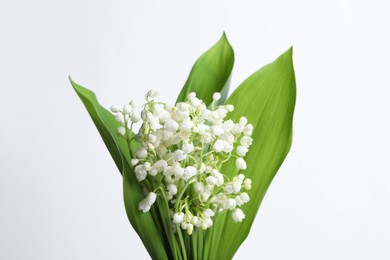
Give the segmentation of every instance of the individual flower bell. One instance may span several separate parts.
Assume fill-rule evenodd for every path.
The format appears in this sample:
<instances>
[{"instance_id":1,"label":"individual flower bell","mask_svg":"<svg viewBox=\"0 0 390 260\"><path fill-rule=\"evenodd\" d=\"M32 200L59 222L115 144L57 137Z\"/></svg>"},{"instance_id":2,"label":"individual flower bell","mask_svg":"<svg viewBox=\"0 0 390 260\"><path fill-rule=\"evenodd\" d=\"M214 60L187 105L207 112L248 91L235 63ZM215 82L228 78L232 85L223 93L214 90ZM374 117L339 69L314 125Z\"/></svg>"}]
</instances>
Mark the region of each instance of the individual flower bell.
<instances>
[{"instance_id":1,"label":"individual flower bell","mask_svg":"<svg viewBox=\"0 0 390 260\"><path fill-rule=\"evenodd\" d=\"M237 223L238 222L242 222L242 221L245 217L245 215L241 209L235 209L232 214L233 221Z\"/></svg>"},{"instance_id":2,"label":"individual flower bell","mask_svg":"<svg viewBox=\"0 0 390 260\"><path fill-rule=\"evenodd\" d=\"M214 93L212 97L213 99L213 101L217 101L220 100L221 96L222 95L218 92Z\"/></svg>"},{"instance_id":3,"label":"individual flower bell","mask_svg":"<svg viewBox=\"0 0 390 260\"><path fill-rule=\"evenodd\" d=\"M242 158L238 158L236 161L236 165L237 169L241 170L245 170L247 167L247 165L244 159Z\"/></svg>"},{"instance_id":4,"label":"individual flower bell","mask_svg":"<svg viewBox=\"0 0 390 260\"><path fill-rule=\"evenodd\" d=\"M153 192L149 192L149 193L146 198L143 199L139 204L139 209L143 211L144 213L150 210L151 206L153 205L156 200L157 194Z\"/></svg>"},{"instance_id":5,"label":"individual flower bell","mask_svg":"<svg viewBox=\"0 0 390 260\"><path fill-rule=\"evenodd\" d=\"M234 110L233 105L213 105L222 98L220 93L214 93L212 97L214 103L209 107L193 93L188 93L188 101L178 103L174 106L154 100L160 94L154 90L150 90L145 96L146 103L139 108L133 100L121 109L117 106L112 106L111 110L120 124L118 128L118 134L126 139L130 149L132 157L130 162L136 178L147 195L139 204L139 209L144 212L148 212L156 200L157 194L166 199L170 209L172 223L175 227L185 230L191 236L195 227L205 230L213 226L214 218L226 211L231 212L234 222L240 222L246 217L240 207L250 200L249 195L245 192L251 188L251 181L240 172L248 168L244 158L249 151L252 141L251 135L253 127L245 117L241 117L238 122L226 118L229 112ZM223 170L224 163L231 160L235 162L237 175L228 177ZM138 133L133 135L133 126L139 123L140 127ZM133 141L138 144L132 146Z\"/></svg>"}]
</instances>

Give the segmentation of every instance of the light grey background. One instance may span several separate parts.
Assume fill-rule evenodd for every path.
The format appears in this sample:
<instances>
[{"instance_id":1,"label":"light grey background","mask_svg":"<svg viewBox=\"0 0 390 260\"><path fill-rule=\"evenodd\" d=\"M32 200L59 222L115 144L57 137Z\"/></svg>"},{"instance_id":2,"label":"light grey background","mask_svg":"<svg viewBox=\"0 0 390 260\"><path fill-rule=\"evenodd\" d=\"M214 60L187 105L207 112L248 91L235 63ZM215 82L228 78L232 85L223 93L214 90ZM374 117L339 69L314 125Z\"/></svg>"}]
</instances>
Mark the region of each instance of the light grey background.
<instances>
[{"instance_id":1,"label":"light grey background","mask_svg":"<svg viewBox=\"0 0 390 260\"><path fill-rule=\"evenodd\" d=\"M82 104L70 86L66 76L94 90L104 105L122 104L134 98L140 100L149 88L162 90L162 99L173 103L195 59L218 40L224 29L235 50L236 59L232 82L232 90L248 76L293 45L298 89L293 147L268 192L248 238L234 259L300 260L357 259L390 259L390 168L389 164L390 130L390 61L390 19L387 1L287 1L117 1L53 1L1 0L0 5L0 221L0 259L147 259L148 255L127 220L123 206L120 175Z\"/></svg>"}]
</instances>

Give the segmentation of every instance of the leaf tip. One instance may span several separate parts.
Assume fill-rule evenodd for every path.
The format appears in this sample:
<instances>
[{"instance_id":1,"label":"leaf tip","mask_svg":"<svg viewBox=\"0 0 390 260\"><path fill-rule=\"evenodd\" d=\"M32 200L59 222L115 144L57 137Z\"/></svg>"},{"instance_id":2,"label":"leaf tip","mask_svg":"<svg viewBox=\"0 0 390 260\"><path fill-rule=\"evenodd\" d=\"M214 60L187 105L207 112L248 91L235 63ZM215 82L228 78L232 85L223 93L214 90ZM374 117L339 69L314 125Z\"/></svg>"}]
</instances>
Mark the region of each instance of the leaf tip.
<instances>
[{"instance_id":1,"label":"leaf tip","mask_svg":"<svg viewBox=\"0 0 390 260\"><path fill-rule=\"evenodd\" d=\"M72 76L68 75L68 79L73 86L74 82L71 77Z\"/></svg>"},{"instance_id":2,"label":"leaf tip","mask_svg":"<svg viewBox=\"0 0 390 260\"><path fill-rule=\"evenodd\" d=\"M293 46L292 46L288 49L282 54L277 58L278 61L283 63L288 64L292 67L293 67Z\"/></svg>"},{"instance_id":3,"label":"leaf tip","mask_svg":"<svg viewBox=\"0 0 390 260\"><path fill-rule=\"evenodd\" d=\"M292 58L293 54L293 46L292 46L283 54L285 54L290 57Z\"/></svg>"},{"instance_id":4,"label":"leaf tip","mask_svg":"<svg viewBox=\"0 0 390 260\"><path fill-rule=\"evenodd\" d=\"M230 46L231 49L231 45L228 39L225 31L223 31L223 33L220 39L220 42L224 42L225 43L229 46Z\"/></svg>"},{"instance_id":5,"label":"leaf tip","mask_svg":"<svg viewBox=\"0 0 390 260\"><path fill-rule=\"evenodd\" d=\"M293 53L293 46L294 48L293 44L287 51L290 55L289 55L292 59Z\"/></svg>"}]
</instances>

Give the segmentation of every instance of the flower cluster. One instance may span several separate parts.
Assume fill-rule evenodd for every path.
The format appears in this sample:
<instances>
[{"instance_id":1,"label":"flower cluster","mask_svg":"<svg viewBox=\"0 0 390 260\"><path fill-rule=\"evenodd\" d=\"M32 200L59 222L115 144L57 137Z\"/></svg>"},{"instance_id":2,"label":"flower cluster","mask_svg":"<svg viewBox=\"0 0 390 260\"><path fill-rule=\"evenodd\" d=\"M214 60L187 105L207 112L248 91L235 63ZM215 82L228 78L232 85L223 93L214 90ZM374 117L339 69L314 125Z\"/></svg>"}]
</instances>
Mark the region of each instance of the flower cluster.
<instances>
[{"instance_id":1,"label":"flower cluster","mask_svg":"<svg viewBox=\"0 0 390 260\"><path fill-rule=\"evenodd\" d=\"M156 101L159 92L152 90L145 95L146 103L141 107L137 107L136 103L132 101L121 109L116 106L110 107L120 125L117 133L127 139L132 158L131 162L136 178L144 188L146 197L139 204L139 209L145 212L149 211L158 196L162 196L168 203L172 221L176 226L186 230L188 234L192 234L194 227L205 230L213 226L213 218L218 214L225 211L230 211L235 222L240 222L246 217L240 207L250 200L246 190L251 189L251 180L247 178L241 173L230 179L220 170L223 164L234 157L237 170L242 171L247 168L244 158L252 142L251 135L254 127L242 116L238 123L224 118L234 109L233 105L214 105L221 97L220 93L214 93L213 102L209 108L193 93L189 93L187 101L178 103L174 106ZM137 134L133 134L133 126L138 123L142 124Z\"/></svg>"}]
</instances>

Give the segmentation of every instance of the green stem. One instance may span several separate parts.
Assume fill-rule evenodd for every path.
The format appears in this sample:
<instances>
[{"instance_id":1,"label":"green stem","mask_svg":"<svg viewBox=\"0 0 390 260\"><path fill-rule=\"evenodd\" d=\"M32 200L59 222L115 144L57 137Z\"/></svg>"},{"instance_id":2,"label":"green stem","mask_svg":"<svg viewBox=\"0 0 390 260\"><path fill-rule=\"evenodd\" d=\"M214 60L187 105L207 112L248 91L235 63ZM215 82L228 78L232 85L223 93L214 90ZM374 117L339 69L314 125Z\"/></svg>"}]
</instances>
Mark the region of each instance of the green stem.
<instances>
[{"instance_id":1,"label":"green stem","mask_svg":"<svg viewBox=\"0 0 390 260\"><path fill-rule=\"evenodd\" d=\"M193 260L197 260L198 259L197 256L197 239L198 239L197 237L198 231L196 227L191 237L192 247L193 256Z\"/></svg>"},{"instance_id":2,"label":"green stem","mask_svg":"<svg viewBox=\"0 0 390 260\"><path fill-rule=\"evenodd\" d=\"M180 253L177 246L177 242L173 233L171 222L170 218L166 218L164 220L163 214L161 211L161 216L163 219L164 228L167 235L168 241L171 249L174 256L174 259L183 259L180 257ZM169 217L170 215L169 207L167 198L165 192L164 187L160 186L156 188L159 189L163 198L164 203L163 204L165 213L165 217L167 216Z\"/></svg>"},{"instance_id":3,"label":"green stem","mask_svg":"<svg viewBox=\"0 0 390 260\"><path fill-rule=\"evenodd\" d=\"M187 260L187 257L186 250L183 238L181 231L181 229L180 224L176 224L176 226L177 230L176 230L179 237L179 239L181 247L183 258L185 260Z\"/></svg>"},{"instance_id":4,"label":"green stem","mask_svg":"<svg viewBox=\"0 0 390 260\"><path fill-rule=\"evenodd\" d=\"M186 190L191 183L196 180L196 176L195 176L191 178L186 182L186 183L184 187L182 189L178 195L176 199L177 201L175 205L175 209L177 213L178 212L179 206L179 202L180 202L183 195Z\"/></svg>"}]
</instances>

